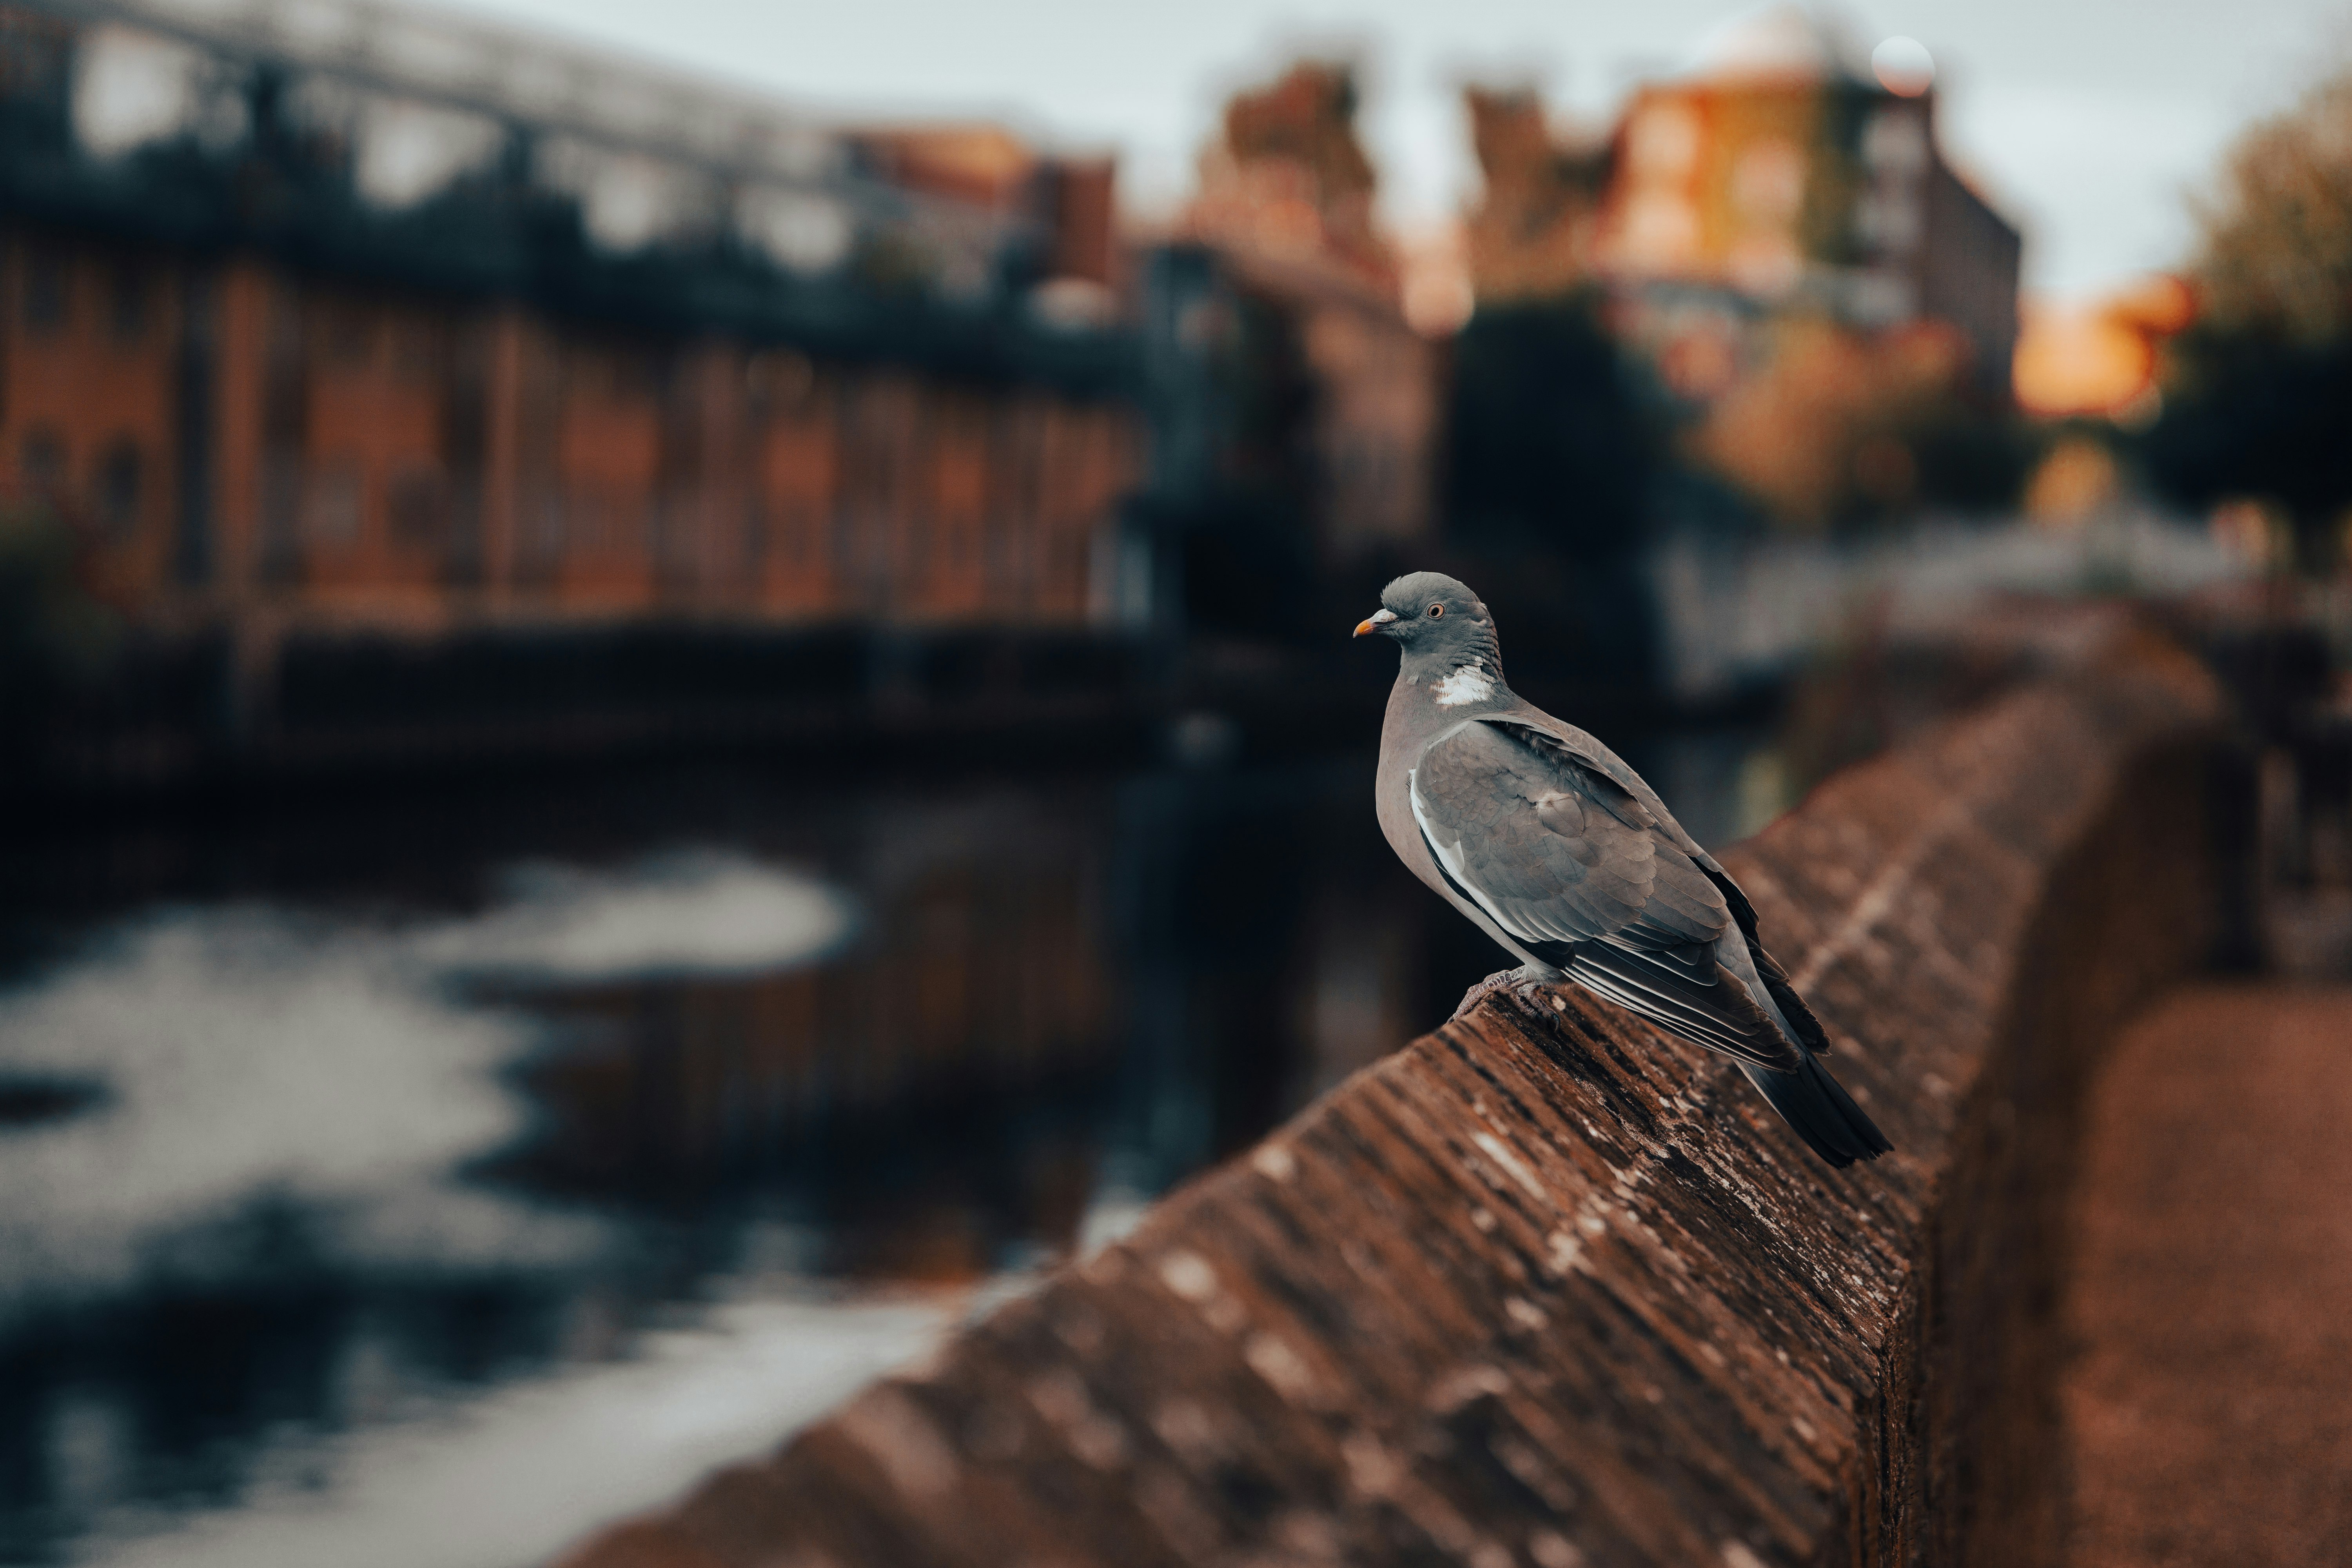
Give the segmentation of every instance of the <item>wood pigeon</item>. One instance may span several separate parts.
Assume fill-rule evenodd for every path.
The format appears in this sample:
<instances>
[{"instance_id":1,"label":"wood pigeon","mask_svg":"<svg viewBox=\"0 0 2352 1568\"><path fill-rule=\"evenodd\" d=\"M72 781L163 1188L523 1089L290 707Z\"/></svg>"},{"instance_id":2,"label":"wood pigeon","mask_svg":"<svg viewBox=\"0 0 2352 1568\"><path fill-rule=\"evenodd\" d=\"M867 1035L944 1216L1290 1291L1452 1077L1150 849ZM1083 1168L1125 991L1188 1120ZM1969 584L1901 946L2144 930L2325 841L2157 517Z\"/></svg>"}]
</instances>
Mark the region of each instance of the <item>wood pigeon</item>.
<instances>
[{"instance_id":1,"label":"wood pigeon","mask_svg":"<svg viewBox=\"0 0 2352 1568\"><path fill-rule=\"evenodd\" d=\"M1824 1029L1759 940L1754 908L1721 866L1681 827L1649 784L1598 740L1525 702L1504 681L1495 626L1486 605L1464 584L1437 573L1400 576L1381 593L1382 607L1354 629L1397 642L1402 659L1385 712L1376 785L1378 817L1391 846L1416 875L1523 963L1473 987L1456 1018L1495 987L1572 981L1697 1045L1729 1057L1819 1156L1839 1168L1891 1151L1885 1136L1816 1058L1829 1050Z\"/></svg>"}]
</instances>

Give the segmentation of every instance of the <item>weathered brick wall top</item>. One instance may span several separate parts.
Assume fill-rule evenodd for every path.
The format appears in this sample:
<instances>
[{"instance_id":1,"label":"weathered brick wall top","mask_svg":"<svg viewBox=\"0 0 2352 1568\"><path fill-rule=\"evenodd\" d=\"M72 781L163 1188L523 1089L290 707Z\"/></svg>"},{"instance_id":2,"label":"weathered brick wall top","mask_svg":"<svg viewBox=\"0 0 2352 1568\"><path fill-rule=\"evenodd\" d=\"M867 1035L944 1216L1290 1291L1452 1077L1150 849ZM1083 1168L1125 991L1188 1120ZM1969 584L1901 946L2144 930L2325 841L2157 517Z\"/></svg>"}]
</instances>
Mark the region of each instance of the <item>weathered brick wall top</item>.
<instances>
[{"instance_id":1,"label":"weathered brick wall top","mask_svg":"<svg viewBox=\"0 0 2352 1568\"><path fill-rule=\"evenodd\" d=\"M1899 1146L1895 1156L1841 1173L1813 1160L1729 1066L1580 994L1488 1004L1349 1080L1255 1150L1163 1201L1139 1229L964 1333L928 1369L877 1385L767 1460L724 1471L671 1512L618 1529L576 1552L571 1565L1349 1563L1583 1564L2015 1560L2032 1509L1990 1449L2032 1439L2033 1358L2015 1346L2050 1246L2032 1217L2049 1171L2015 1152L2063 1143L2065 1076L2036 1065L2077 1058L2162 973L2200 960L2198 811L2126 808L2199 772L2164 762L2210 748L2220 703L2203 673L2172 650L2133 644L2069 679L2032 688L1906 752L1844 773L1728 861L1837 1043L1833 1068Z\"/></svg>"}]
</instances>

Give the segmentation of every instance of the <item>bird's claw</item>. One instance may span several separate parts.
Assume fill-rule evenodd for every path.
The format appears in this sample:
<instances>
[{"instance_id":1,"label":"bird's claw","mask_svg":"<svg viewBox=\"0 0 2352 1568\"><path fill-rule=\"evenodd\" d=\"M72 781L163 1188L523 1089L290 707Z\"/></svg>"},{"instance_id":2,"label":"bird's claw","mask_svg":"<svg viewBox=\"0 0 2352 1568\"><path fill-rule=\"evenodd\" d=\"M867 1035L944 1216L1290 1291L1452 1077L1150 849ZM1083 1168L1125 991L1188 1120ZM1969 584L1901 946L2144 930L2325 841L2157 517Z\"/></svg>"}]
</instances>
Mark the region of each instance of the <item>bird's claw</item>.
<instances>
[{"instance_id":1,"label":"bird's claw","mask_svg":"<svg viewBox=\"0 0 2352 1568\"><path fill-rule=\"evenodd\" d=\"M1526 990L1539 983L1539 977L1524 966L1492 973L1468 989L1448 1021L1457 1021L1471 1012L1491 993L1500 990Z\"/></svg>"}]
</instances>

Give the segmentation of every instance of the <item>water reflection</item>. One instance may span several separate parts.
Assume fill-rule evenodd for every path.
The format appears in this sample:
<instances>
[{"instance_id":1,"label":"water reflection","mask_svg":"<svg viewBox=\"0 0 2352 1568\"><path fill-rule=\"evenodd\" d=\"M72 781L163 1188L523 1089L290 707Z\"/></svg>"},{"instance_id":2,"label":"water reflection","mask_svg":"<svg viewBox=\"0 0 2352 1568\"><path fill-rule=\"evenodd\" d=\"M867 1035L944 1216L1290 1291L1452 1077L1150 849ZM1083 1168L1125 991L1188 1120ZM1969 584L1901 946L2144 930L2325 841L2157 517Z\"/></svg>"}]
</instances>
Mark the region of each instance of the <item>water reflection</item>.
<instances>
[{"instance_id":1,"label":"water reflection","mask_svg":"<svg viewBox=\"0 0 2352 1568\"><path fill-rule=\"evenodd\" d=\"M540 1557L598 1521L668 1496L714 1462L758 1450L1047 1260L1118 1231L1149 1198L1441 1016L1494 955L1394 865L1370 820L1369 757L1312 764L813 790L789 768L682 770L566 789L371 803L98 836L11 862L20 978L0 1013L0 1557L26 1562L512 1564ZM1709 837L1727 837L1757 736L1661 741L1637 757Z\"/></svg>"}]
</instances>

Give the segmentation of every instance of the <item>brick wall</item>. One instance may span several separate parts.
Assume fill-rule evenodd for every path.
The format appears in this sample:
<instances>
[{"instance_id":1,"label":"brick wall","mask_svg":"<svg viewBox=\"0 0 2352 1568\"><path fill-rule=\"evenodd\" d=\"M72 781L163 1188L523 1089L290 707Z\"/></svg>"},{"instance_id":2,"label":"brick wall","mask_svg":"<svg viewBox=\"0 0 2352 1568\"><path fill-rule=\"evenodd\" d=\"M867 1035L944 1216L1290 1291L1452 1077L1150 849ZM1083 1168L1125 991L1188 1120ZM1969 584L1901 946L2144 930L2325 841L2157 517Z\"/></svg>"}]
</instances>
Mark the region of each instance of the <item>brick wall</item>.
<instances>
[{"instance_id":1,"label":"brick wall","mask_svg":"<svg viewBox=\"0 0 2352 1568\"><path fill-rule=\"evenodd\" d=\"M1729 1067L1574 992L1550 1005L1494 1001L1349 1079L1256 1149L1162 1202L1140 1228L964 1333L928 1367L876 1386L770 1458L722 1472L671 1511L614 1530L572 1554L568 1568L675 1564L1406 1563L1508 1564L2055 1562L2065 1482L2054 1441L2052 1312L2081 1078L2118 1021L2159 985L2205 961L2229 879L2227 769L2212 683L2171 648L2127 641L2074 676L2025 690L1903 752L1845 773L1728 860L1837 1042L1836 1070L1897 1142L1897 1155L1841 1173L1814 1162Z\"/></svg>"},{"instance_id":2,"label":"brick wall","mask_svg":"<svg viewBox=\"0 0 2352 1568\"><path fill-rule=\"evenodd\" d=\"M20 228L0 237L0 488L56 505L80 532L95 585L132 616L163 621L260 607L281 618L394 628L512 617L716 614L773 620L870 616L904 624L1083 625L1094 615L1097 546L1136 479L1141 437L1134 412L1117 401L767 345L569 321L490 299L430 295L348 278L301 276L251 259L217 262L66 233Z\"/></svg>"}]
</instances>

